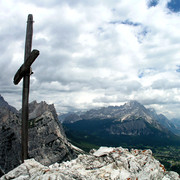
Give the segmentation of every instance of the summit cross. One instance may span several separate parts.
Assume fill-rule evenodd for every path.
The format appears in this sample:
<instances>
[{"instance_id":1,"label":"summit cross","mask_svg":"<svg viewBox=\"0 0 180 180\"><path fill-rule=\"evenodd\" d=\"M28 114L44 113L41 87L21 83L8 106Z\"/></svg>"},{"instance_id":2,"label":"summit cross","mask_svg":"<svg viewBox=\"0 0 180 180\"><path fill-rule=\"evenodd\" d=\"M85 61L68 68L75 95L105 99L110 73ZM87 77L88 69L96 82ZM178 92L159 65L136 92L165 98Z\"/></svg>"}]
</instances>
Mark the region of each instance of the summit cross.
<instances>
[{"instance_id":1,"label":"summit cross","mask_svg":"<svg viewBox=\"0 0 180 180\"><path fill-rule=\"evenodd\" d=\"M27 21L26 36L25 45L24 62L16 73L14 77L14 84L17 85L21 80L23 77L23 83L22 102L22 116L21 135L21 147L22 151L21 152L22 164L26 158L27 160L28 158L28 134L29 108L29 97L30 77L31 73L32 75L31 66L32 64L38 56L39 55L39 51L38 50L34 50L31 52L32 45L33 27L33 18L32 14L29 14L28 17Z\"/></svg>"}]
</instances>

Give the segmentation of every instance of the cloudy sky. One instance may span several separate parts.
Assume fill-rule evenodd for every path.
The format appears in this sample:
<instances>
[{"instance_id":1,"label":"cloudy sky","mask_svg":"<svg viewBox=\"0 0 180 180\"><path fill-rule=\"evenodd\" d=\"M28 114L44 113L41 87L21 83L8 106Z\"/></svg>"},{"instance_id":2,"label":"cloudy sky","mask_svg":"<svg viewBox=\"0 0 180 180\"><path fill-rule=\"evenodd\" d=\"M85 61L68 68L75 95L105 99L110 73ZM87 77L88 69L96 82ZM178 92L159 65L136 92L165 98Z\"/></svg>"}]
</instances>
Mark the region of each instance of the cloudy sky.
<instances>
[{"instance_id":1,"label":"cloudy sky","mask_svg":"<svg viewBox=\"0 0 180 180\"><path fill-rule=\"evenodd\" d=\"M40 50L40 55L36 60L32 66L34 74L31 76L30 95L30 100L45 101L48 103L54 103L58 113L69 111L80 110L111 105L119 105L130 100L136 100L148 107L154 107L158 113L164 113L168 118L176 117L180 117L180 8L180 4L179 0L59 0L0 0L0 94L12 105L19 109L21 108L22 82L15 86L13 83L13 78L16 72L24 60L24 47L26 24L28 14L33 14L34 21L33 48Z\"/></svg>"}]
</instances>

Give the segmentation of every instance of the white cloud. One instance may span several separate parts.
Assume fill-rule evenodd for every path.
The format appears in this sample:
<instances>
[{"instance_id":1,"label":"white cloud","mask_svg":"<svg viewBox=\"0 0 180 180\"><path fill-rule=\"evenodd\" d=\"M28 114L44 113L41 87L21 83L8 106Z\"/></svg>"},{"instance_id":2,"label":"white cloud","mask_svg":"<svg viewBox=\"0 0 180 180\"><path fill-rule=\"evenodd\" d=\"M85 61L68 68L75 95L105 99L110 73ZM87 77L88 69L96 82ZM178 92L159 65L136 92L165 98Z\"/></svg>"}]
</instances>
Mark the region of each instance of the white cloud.
<instances>
[{"instance_id":1,"label":"white cloud","mask_svg":"<svg viewBox=\"0 0 180 180\"><path fill-rule=\"evenodd\" d=\"M145 105L155 107L159 112L163 112L170 117L180 116L178 109L180 97L179 84L179 59L180 55L179 48L180 36L179 32L180 26L180 18L179 13L171 12L166 6L169 0L160 0L156 6L148 7L146 1L142 0L110 1L106 0L100 1L60 1L55 0L51 1L31 1L23 0L19 1L11 0L2 0L0 3L0 37L1 41L0 48L0 92L10 104L19 109L21 104L21 91L22 83L16 86L12 85L12 80L15 73L19 67L23 62L24 45L26 22L27 14L32 13L35 21L34 25L33 48L40 50L40 55L32 66L34 73L31 78L30 101L35 99L39 101L45 100L49 103L54 103L58 112L65 111L112 105L118 105L128 100L136 99Z\"/></svg>"}]
</instances>

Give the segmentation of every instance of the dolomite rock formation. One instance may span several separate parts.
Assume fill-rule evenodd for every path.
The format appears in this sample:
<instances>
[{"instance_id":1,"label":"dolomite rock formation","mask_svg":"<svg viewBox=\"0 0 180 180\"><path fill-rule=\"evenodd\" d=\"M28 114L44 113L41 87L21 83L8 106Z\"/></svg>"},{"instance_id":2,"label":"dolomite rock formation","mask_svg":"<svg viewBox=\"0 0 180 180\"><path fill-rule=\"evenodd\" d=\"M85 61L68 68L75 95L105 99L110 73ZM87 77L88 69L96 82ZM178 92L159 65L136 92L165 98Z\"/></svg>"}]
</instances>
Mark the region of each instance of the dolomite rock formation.
<instances>
[{"instance_id":1,"label":"dolomite rock formation","mask_svg":"<svg viewBox=\"0 0 180 180\"><path fill-rule=\"evenodd\" d=\"M85 112L77 113L73 113L65 114L59 117L62 123L66 124L67 129L69 127L75 130L76 125L82 127L85 120L90 124L95 123L101 123L100 130L97 125L94 129L97 135L101 134L102 129L106 135L115 135L122 136L120 135L135 136L141 137L146 136L150 136L148 137L157 136L163 138L167 141L167 138L171 137L174 138L174 134L171 131L174 127L164 115L158 115L154 109L146 109L143 105L136 101L130 101L120 106L114 106L104 107L97 109L92 109Z\"/></svg>"},{"instance_id":2,"label":"dolomite rock formation","mask_svg":"<svg viewBox=\"0 0 180 180\"><path fill-rule=\"evenodd\" d=\"M30 108L29 120L30 118L29 139L29 156L30 158L34 157L37 161L45 165L49 165L55 162L61 162L65 160L70 160L76 157L76 154L73 149L71 145L67 140L63 129L61 124L59 123L54 105L49 105L44 102L38 103L35 101L31 103L30 102L29 110Z\"/></svg>"},{"instance_id":3,"label":"dolomite rock formation","mask_svg":"<svg viewBox=\"0 0 180 180\"><path fill-rule=\"evenodd\" d=\"M20 120L17 114L11 111L9 108L5 107L1 107L0 110L0 177L5 173L12 169L13 169L19 165L20 163L21 155L20 134Z\"/></svg>"},{"instance_id":4,"label":"dolomite rock formation","mask_svg":"<svg viewBox=\"0 0 180 180\"><path fill-rule=\"evenodd\" d=\"M54 105L49 105L45 102L38 103L35 101L29 104L29 142L28 140L29 145L29 153L28 151L29 158L33 158L44 165L49 165L56 162L61 162L66 160L70 160L77 157L77 153L78 149L75 150L73 146L67 141L64 131L61 124L59 123ZM18 166L21 162L21 117L20 113L12 107L0 96L0 178L4 174L8 172Z\"/></svg>"},{"instance_id":5,"label":"dolomite rock formation","mask_svg":"<svg viewBox=\"0 0 180 180\"><path fill-rule=\"evenodd\" d=\"M162 164L153 157L151 150L142 150L132 149L129 153L128 149L123 149L122 147L116 148L112 148L102 147L98 150L92 150L90 155L79 155L76 159L58 164L60 163L56 163L50 166L44 166L33 159L28 160L23 164L18 167L2 177L1 180L18 179L30 180L47 179L56 180L54 179L63 180L74 180L72 179L86 180L122 180L180 180L179 175L175 172L171 171L167 172Z\"/></svg>"}]
</instances>

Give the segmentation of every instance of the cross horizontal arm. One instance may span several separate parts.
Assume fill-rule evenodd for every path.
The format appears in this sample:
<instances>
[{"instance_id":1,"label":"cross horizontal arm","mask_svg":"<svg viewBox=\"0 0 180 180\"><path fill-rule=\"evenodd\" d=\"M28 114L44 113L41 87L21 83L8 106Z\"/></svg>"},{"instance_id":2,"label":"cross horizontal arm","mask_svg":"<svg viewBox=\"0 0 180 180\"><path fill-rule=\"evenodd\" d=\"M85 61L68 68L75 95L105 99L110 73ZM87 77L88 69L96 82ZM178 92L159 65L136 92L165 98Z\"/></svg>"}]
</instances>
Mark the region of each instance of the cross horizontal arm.
<instances>
[{"instance_id":1,"label":"cross horizontal arm","mask_svg":"<svg viewBox=\"0 0 180 180\"><path fill-rule=\"evenodd\" d=\"M30 55L26 60L24 63L25 64L22 64L18 71L16 73L14 77L14 84L17 85L26 74L26 73L30 72L30 67L35 60L38 56L39 55L39 51L37 50L33 50L30 54Z\"/></svg>"}]
</instances>

